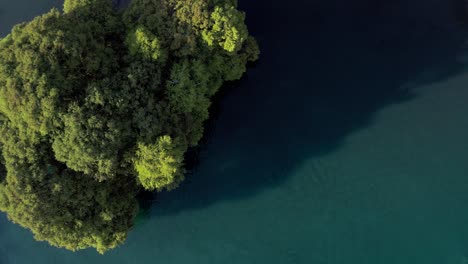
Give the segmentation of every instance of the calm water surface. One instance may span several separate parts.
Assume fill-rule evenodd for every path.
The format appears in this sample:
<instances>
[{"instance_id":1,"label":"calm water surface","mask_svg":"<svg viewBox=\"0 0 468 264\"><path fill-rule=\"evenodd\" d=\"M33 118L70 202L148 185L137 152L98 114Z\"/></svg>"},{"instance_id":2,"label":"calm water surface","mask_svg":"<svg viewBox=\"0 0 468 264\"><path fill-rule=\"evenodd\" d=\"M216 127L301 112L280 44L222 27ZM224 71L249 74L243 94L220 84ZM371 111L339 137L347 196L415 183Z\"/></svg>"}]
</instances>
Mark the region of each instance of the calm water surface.
<instances>
[{"instance_id":1,"label":"calm water surface","mask_svg":"<svg viewBox=\"0 0 468 264\"><path fill-rule=\"evenodd\" d=\"M146 213L141 215L126 244L102 257L91 250L73 253L33 241L30 232L8 222L3 214L0 218L0 264L61 263L166 263L170 264L217 263L412 264L467 264L468 260L468 102L468 49L463 1L441 0L299 0L286 2L278 0L240 1L240 7L247 12L250 30L258 38L263 52L261 60L234 89L227 91L220 99L207 133L199 164L185 184L174 192L162 194ZM0 34L5 35L13 24L30 18L61 2L53 0L0 0Z\"/></svg>"}]
</instances>

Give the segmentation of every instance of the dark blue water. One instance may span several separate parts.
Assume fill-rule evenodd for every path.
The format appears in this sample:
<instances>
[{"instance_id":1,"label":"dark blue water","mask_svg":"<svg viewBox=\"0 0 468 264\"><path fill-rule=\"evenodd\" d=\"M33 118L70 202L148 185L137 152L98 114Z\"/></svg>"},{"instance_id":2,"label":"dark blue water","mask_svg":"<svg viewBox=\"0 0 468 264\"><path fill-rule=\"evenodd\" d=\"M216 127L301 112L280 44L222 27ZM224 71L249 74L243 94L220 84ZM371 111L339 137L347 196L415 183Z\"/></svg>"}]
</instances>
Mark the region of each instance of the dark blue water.
<instances>
[{"instance_id":1,"label":"dark blue water","mask_svg":"<svg viewBox=\"0 0 468 264\"><path fill-rule=\"evenodd\" d=\"M33 241L30 233L10 223L2 216L0 222L0 264L25 263L227 263L426 264L468 264L468 121L466 117L468 94L466 19L464 2L448 0L330 0L296 1L262 0L254 1L240 0L240 8L247 12L250 31L258 38L262 51L262 57L241 82L226 90L218 98L199 157L199 163L180 189L164 194L139 219L126 244L102 257L91 250L72 253ZM15 23L44 11L43 5L53 6L57 1L44 1L22 0L0 4L0 28L3 35Z\"/></svg>"}]
</instances>

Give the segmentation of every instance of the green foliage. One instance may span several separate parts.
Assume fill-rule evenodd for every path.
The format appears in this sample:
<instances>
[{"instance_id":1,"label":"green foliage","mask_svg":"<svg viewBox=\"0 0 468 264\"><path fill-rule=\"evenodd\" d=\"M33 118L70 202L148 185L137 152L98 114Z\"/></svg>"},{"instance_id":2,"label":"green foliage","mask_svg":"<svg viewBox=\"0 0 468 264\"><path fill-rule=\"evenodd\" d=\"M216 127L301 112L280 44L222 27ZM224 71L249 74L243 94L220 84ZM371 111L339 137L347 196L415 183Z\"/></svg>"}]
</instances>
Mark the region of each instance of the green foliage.
<instances>
[{"instance_id":1,"label":"green foliage","mask_svg":"<svg viewBox=\"0 0 468 264\"><path fill-rule=\"evenodd\" d=\"M133 179L125 175L120 179L100 183L91 178L69 169L55 160L46 142L34 143L20 138L18 131L5 125L2 129L3 154L8 172L5 182L0 188L0 209L7 212L10 220L30 229L37 240L46 240L52 245L73 250L83 249L92 246L100 252L113 248L123 242L136 214L137 206L135 196L137 190Z\"/></svg>"},{"instance_id":2,"label":"green foliage","mask_svg":"<svg viewBox=\"0 0 468 264\"><path fill-rule=\"evenodd\" d=\"M65 163L68 168L90 175L101 181L113 177L117 174L119 165L119 152L129 131L125 126L125 121L110 118L102 111L90 106L86 103L81 107L76 104L71 103L68 110L62 117L63 125L63 130L58 131L52 144L56 159Z\"/></svg>"},{"instance_id":3,"label":"green foliage","mask_svg":"<svg viewBox=\"0 0 468 264\"><path fill-rule=\"evenodd\" d=\"M0 210L6 212L10 220L31 230L37 240L44 240L55 246L76 250L93 246L101 253L122 243L132 225L138 207L135 196L141 188L160 191L176 188L184 179L183 157L188 148L197 144L203 134L203 124L209 116L211 98L225 82L239 79L245 71L247 62L257 60L259 51L255 40L250 36L244 23L245 14L236 9L236 1L200 0L134 0L126 10L113 10L111 0L65 0L63 14L54 9L30 22L17 25L8 36L0 40L0 151Z\"/></svg>"},{"instance_id":4,"label":"green foliage","mask_svg":"<svg viewBox=\"0 0 468 264\"><path fill-rule=\"evenodd\" d=\"M77 9L81 7L90 6L100 0L65 0L64 3L63 9L65 13L69 13L73 11L75 9Z\"/></svg>"},{"instance_id":5,"label":"green foliage","mask_svg":"<svg viewBox=\"0 0 468 264\"><path fill-rule=\"evenodd\" d=\"M227 2L224 6L216 6L211 14L211 28L204 30L202 35L204 40L211 46L215 43L219 45L225 50L229 52L235 52L241 49L242 46L248 35L247 27L244 23L245 15L234 7Z\"/></svg>"},{"instance_id":6,"label":"green foliage","mask_svg":"<svg viewBox=\"0 0 468 264\"><path fill-rule=\"evenodd\" d=\"M161 190L165 189L170 190L176 188L183 179L183 171L182 167L183 157L183 150L179 149L172 141L171 136L163 136L158 138L155 144L150 145L138 144L138 148L135 160L135 168L138 174L138 178L143 187L148 190Z\"/></svg>"},{"instance_id":7,"label":"green foliage","mask_svg":"<svg viewBox=\"0 0 468 264\"><path fill-rule=\"evenodd\" d=\"M129 48L130 54L134 56L140 54L146 58L155 60L161 60L165 57L160 42L156 36L149 32L143 27L140 27L133 31L135 32L130 32L127 37L126 42Z\"/></svg>"}]
</instances>

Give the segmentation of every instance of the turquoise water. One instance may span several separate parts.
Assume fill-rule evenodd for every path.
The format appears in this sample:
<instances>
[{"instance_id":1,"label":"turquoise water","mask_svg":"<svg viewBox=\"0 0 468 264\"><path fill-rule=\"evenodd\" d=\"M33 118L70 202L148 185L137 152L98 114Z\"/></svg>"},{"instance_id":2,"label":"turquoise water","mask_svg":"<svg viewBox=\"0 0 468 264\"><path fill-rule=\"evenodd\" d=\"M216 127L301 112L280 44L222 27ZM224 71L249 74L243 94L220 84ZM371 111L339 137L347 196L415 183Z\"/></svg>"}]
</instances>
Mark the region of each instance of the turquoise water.
<instances>
[{"instance_id":1,"label":"turquoise water","mask_svg":"<svg viewBox=\"0 0 468 264\"><path fill-rule=\"evenodd\" d=\"M73 253L36 242L28 231L8 222L3 214L0 218L0 264L39 263L204 263L209 263L420 264L468 264L468 123L466 103L468 99L468 49L463 1L439 0L317 0L311 1L239 0L241 8L247 11L250 30L258 38L263 52L261 61L250 70L244 80L225 91L218 101L195 169L185 184L175 192L165 193L139 219L126 244L102 257L91 250ZM0 4L0 31L3 35L15 23L42 12L59 1L20 0Z\"/></svg>"}]
</instances>

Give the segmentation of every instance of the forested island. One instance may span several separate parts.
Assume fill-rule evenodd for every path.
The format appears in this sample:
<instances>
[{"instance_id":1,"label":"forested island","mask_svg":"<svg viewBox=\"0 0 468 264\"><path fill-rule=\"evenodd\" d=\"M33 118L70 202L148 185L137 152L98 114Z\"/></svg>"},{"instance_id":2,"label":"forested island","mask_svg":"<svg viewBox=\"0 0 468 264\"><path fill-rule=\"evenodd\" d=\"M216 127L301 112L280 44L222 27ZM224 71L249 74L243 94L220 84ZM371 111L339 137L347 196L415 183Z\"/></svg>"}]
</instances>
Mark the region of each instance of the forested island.
<instances>
[{"instance_id":1,"label":"forested island","mask_svg":"<svg viewBox=\"0 0 468 264\"><path fill-rule=\"evenodd\" d=\"M31 230L37 240L48 241L51 245L76 250L92 247L102 253L123 243L138 211L137 193L143 190L156 191L175 189L184 179L184 155L189 148L197 145L203 134L203 124L208 118L211 98L225 82L239 79L246 70L246 64L257 59L259 52L256 42L248 33L244 13L238 10L236 0L134 0L126 9L117 9L110 0L65 0L63 12L55 9L28 22L15 26L10 34L0 40L0 147L2 152L0 170L0 210L6 213L11 221Z\"/></svg>"}]
</instances>

